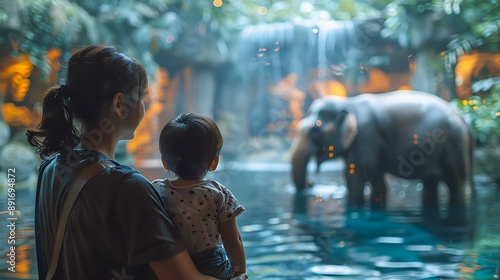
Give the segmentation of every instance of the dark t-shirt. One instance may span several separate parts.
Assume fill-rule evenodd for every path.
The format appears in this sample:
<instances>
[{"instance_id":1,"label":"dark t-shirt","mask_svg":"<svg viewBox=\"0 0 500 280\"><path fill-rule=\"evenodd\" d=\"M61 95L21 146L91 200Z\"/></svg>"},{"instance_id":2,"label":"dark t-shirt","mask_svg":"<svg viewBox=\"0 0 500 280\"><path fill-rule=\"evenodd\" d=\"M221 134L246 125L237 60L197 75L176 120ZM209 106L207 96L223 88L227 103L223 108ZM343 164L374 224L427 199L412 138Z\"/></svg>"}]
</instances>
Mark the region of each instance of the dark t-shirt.
<instances>
[{"instance_id":1,"label":"dark t-shirt","mask_svg":"<svg viewBox=\"0 0 500 280\"><path fill-rule=\"evenodd\" d=\"M61 209L68 192L69 187L80 171L93 162L112 161L116 166L105 170L89 180L80 193L69 216L65 235L57 269L54 279L142 279L156 279L147 262L158 260L178 254L184 248L167 215L159 195L149 182L134 169L111 160L101 153L77 150L67 154L59 154L47 162L42 163L38 186L37 211L35 215L36 229L37 247L37 255L40 271L44 272L42 257L48 263L51 257Z\"/></svg>"}]
</instances>

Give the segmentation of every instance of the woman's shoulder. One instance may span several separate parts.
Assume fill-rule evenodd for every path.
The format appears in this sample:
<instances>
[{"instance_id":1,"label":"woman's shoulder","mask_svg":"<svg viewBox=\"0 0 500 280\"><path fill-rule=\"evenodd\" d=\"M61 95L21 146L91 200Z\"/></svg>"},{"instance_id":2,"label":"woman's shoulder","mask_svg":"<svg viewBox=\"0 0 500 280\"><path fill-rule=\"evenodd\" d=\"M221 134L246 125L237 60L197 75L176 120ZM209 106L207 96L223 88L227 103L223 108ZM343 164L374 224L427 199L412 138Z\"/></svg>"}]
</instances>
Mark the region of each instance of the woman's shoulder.
<instances>
[{"instance_id":1,"label":"woman's shoulder","mask_svg":"<svg viewBox=\"0 0 500 280\"><path fill-rule=\"evenodd\" d=\"M110 172L111 177L114 177L114 180L117 181L119 180L122 184L140 185L144 185L151 186L151 184L149 180L142 175L139 171L132 167L127 165L123 165L121 164L113 167L111 167Z\"/></svg>"},{"instance_id":2,"label":"woman's shoulder","mask_svg":"<svg viewBox=\"0 0 500 280\"><path fill-rule=\"evenodd\" d=\"M166 183L168 180L169 179L158 178L160 179L155 179L152 181L151 182L153 186L158 187L156 186L161 187L166 187Z\"/></svg>"}]
</instances>

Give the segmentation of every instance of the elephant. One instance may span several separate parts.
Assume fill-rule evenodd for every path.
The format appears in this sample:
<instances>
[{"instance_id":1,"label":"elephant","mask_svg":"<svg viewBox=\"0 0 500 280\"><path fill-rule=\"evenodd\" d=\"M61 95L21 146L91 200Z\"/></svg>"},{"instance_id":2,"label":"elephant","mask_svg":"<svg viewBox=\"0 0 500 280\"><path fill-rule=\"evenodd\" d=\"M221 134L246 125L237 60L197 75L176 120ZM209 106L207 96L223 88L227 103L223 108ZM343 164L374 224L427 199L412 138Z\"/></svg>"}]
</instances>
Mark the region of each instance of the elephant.
<instances>
[{"instance_id":1,"label":"elephant","mask_svg":"<svg viewBox=\"0 0 500 280\"><path fill-rule=\"evenodd\" d=\"M400 90L387 93L365 94L344 98L331 96L315 99L311 104L306 115L298 124L291 146L291 175L298 192L312 185L307 180L307 166L311 157L315 157L318 168L322 162L339 157L343 159L345 164L345 178L348 191L347 206L350 211L361 211L365 208L364 187L367 182L371 183L370 210L375 211L385 211L387 189L384 175L388 173L398 177L409 179L419 179L423 182L422 201L423 218L433 218L439 215L438 185L442 180L449 188L448 219L464 219L466 185L472 174L472 134L470 128L459 113L454 110L448 102L434 94L410 90Z\"/></svg>"}]
</instances>

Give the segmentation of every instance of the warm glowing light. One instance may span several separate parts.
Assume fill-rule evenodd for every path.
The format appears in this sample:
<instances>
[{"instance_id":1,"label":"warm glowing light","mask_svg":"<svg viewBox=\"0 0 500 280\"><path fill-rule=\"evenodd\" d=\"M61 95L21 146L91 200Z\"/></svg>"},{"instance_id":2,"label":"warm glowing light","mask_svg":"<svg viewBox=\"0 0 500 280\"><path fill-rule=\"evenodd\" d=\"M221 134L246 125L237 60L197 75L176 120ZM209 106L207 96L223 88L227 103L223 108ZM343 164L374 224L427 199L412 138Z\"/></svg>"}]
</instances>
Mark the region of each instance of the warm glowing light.
<instances>
[{"instance_id":1,"label":"warm glowing light","mask_svg":"<svg viewBox=\"0 0 500 280\"><path fill-rule=\"evenodd\" d=\"M462 104L465 106L469 105L468 104L468 101L466 100L462 100Z\"/></svg>"},{"instance_id":2,"label":"warm glowing light","mask_svg":"<svg viewBox=\"0 0 500 280\"><path fill-rule=\"evenodd\" d=\"M8 83L10 83L11 101L18 102L24 101L31 83L30 76L33 69L33 65L30 60L27 54L21 54L16 59L17 62L5 67L2 66L0 70L0 87L3 87L0 91L4 91Z\"/></svg>"},{"instance_id":3,"label":"warm glowing light","mask_svg":"<svg viewBox=\"0 0 500 280\"><path fill-rule=\"evenodd\" d=\"M478 109L478 105L477 107L476 105L472 107L474 109L472 110L477 110Z\"/></svg>"},{"instance_id":4,"label":"warm glowing light","mask_svg":"<svg viewBox=\"0 0 500 280\"><path fill-rule=\"evenodd\" d=\"M261 7L258 8L258 12L260 15L264 15L267 14L267 8L261 6Z\"/></svg>"},{"instance_id":5,"label":"warm glowing light","mask_svg":"<svg viewBox=\"0 0 500 280\"><path fill-rule=\"evenodd\" d=\"M5 122L10 125L15 126L23 126L27 127L32 125L35 120L35 116L31 112L26 106L17 106L16 104L8 102L1 106L1 111L3 114Z\"/></svg>"},{"instance_id":6,"label":"warm glowing light","mask_svg":"<svg viewBox=\"0 0 500 280\"><path fill-rule=\"evenodd\" d=\"M318 127L322 125L322 121L321 120L317 120L315 124L317 125L315 126L319 126Z\"/></svg>"},{"instance_id":7,"label":"warm glowing light","mask_svg":"<svg viewBox=\"0 0 500 280\"><path fill-rule=\"evenodd\" d=\"M349 173L350 175L351 173L351 175L355 173L355 164L351 163L350 165L349 163L349 170L350 168Z\"/></svg>"},{"instance_id":8,"label":"warm glowing light","mask_svg":"<svg viewBox=\"0 0 500 280\"><path fill-rule=\"evenodd\" d=\"M334 150L334 146L329 146L329 151L333 151Z\"/></svg>"},{"instance_id":9,"label":"warm glowing light","mask_svg":"<svg viewBox=\"0 0 500 280\"><path fill-rule=\"evenodd\" d=\"M418 134L414 134L413 137L414 139L418 139Z\"/></svg>"},{"instance_id":10,"label":"warm glowing light","mask_svg":"<svg viewBox=\"0 0 500 280\"><path fill-rule=\"evenodd\" d=\"M496 112L496 116L499 117L500 116L500 112Z\"/></svg>"},{"instance_id":11,"label":"warm glowing light","mask_svg":"<svg viewBox=\"0 0 500 280\"><path fill-rule=\"evenodd\" d=\"M214 0L213 3L214 6L217 7L221 7L223 5L223 1L221 0Z\"/></svg>"},{"instance_id":12,"label":"warm glowing light","mask_svg":"<svg viewBox=\"0 0 500 280\"><path fill-rule=\"evenodd\" d=\"M334 157L334 153L332 152L329 153L329 158L333 158Z\"/></svg>"}]
</instances>

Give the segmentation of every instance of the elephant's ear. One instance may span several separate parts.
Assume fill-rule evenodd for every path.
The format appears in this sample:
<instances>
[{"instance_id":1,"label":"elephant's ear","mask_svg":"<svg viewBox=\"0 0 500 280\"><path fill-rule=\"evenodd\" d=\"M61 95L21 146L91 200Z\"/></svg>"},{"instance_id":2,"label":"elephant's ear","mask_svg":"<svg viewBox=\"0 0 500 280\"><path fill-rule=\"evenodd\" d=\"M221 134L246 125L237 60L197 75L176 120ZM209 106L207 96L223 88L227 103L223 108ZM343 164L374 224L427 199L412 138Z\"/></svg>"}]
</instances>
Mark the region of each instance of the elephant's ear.
<instances>
[{"instance_id":1,"label":"elephant's ear","mask_svg":"<svg viewBox=\"0 0 500 280\"><path fill-rule=\"evenodd\" d=\"M345 149L349 148L352 143L357 135L358 133L358 129L357 120L355 115L353 112L345 111L344 110L345 116L340 126L340 133L342 136L342 144L344 149Z\"/></svg>"}]
</instances>

